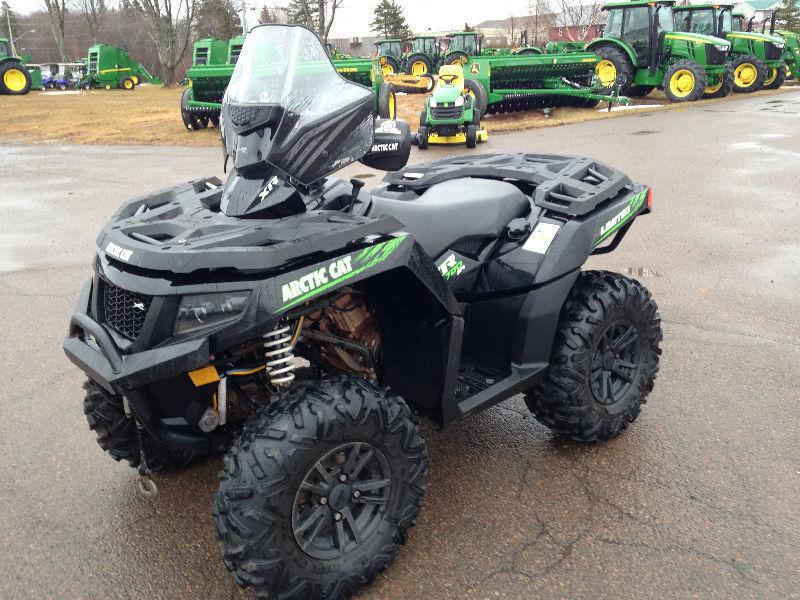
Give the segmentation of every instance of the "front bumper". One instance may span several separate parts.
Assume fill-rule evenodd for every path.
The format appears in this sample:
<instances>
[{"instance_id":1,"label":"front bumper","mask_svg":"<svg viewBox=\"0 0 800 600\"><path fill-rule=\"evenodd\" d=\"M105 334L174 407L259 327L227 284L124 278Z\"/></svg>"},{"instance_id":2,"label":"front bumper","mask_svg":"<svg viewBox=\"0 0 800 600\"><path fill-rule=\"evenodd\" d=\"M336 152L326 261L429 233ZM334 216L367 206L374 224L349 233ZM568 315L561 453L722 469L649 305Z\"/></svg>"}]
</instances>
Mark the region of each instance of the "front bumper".
<instances>
[{"instance_id":1,"label":"front bumper","mask_svg":"<svg viewBox=\"0 0 800 600\"><path fill-rule=\"evenodd\" d=\"M209 342L207 337L185 341L132 354L124 354L104 326L90 316L90 304L93 281L88 281L81 290L75 312L71 318L68 335L62 346L68 358L91 378L111 393L122 394L153 382L201 368L209 363Z\"/></svg>"}]
</instances>

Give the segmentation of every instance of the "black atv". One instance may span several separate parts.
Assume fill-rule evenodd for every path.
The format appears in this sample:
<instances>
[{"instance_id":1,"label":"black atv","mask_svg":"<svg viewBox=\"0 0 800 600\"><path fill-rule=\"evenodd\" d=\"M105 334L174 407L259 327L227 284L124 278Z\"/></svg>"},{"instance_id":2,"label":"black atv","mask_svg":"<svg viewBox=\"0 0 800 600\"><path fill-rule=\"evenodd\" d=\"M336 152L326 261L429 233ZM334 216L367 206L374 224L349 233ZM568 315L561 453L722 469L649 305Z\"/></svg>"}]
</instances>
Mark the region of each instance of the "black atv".
<instances>
[{"instance_id":1,"label":"black atv","mask_svg":"<svg viewBox=\"0 0 800 600\"><path fill-rule=\"evenodd\" d=\"M373 118L370 91L337 75L316 35L303 27L272 25L256 27L247 39L224 99L221 121L225 157L234 167L224 184L216 178L203 179L126 203L99 235L93 278L83 287L64 347L69 358L87 374L85 412L103 450L141 470L144 492L152 492L150 472L180 468L217 451L227 451L212 509L224 560L237 581L273 598L342 598L366 584L389 564L419 515L428 467L418 414L443 427L522 392L535 417L559 435L586 442L613 438L636 419L657 375L662 334L657 306L641 283L612 272L580 271L588 256L614 250L637 217L650 210L651 191L607 165L585 158L531 154L453 158L406 169L411 133L404 122ZM329 173L357 160L393 172L370 195L359 181L328 180Z\"/></svg>"}]
</instances>

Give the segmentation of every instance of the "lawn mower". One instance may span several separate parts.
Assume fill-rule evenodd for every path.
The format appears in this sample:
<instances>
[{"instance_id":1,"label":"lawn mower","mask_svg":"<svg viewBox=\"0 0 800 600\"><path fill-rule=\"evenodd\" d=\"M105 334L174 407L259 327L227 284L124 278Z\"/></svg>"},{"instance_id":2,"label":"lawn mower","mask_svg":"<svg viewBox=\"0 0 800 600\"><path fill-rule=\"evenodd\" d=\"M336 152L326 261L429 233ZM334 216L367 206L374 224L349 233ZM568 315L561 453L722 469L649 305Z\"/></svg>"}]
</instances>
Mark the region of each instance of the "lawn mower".
<instances>
[{"instance_id":1,"label":"lawn mower","mask_svg":"<svg viewBox=\"0 0 800 600\"><path fill-rule=\"evenodd\" d=\"M431 95L427 99L420 116L420 125L416 135L417 146L422 150L427 149L429 144L465 144L469 148L475 148L477 143L488 140L488 133L480 125L480 111L476 104L474 95L465 84L463 69L460 65L443 65L439 71L438 81ZM469 85L481 85L470 80Z\"/></svg>"},{"instance_id":2,"label":"lawn mower","mask_svg":"<svg viewBox=\"0 0 800 600\"><path fill-rule=\"evenodd\" d=\"M301 26L265 25L251 29L224 97L220 125L226 163L233 161L227 181L206 177L125 203L100 233L92 278L83 286L64 346L67 355L87 376L84 411L102 449L139 469L142 492L155 495L152 471L182 468L217 451L226 452L211 510L225 563L237 582L263 597L290 599L341 599L355 592L387 567L417 521L429 465L420 417L444 427L520 393L537 419L559 435L586 442L613 439L636 420L658 373L662 333L657 305L642 283L617 273L581 269L587 258L614 250L639 216L651 211L652 193L613 167L589 158L525 153L454 158L405 168L411 145L408 124L374 117L371 91L339 76L314 32ZM390 173L370 194L356 178L347 182L329 178L331 173L357 160Z\"/></svg>"}]
</instances>

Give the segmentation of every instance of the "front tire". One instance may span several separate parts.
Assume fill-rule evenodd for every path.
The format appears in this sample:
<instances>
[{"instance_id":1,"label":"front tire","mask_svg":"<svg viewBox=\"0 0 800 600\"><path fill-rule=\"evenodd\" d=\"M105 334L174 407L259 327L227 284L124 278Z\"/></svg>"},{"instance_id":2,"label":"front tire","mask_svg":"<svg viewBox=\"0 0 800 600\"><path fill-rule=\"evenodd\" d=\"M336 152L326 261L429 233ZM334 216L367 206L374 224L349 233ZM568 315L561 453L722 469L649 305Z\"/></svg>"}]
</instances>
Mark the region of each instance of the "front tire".
<instances>
[{"instance_id":1,"label":"front tire","mask_svg":"<svg viewBox=\"0 0 800 600\"><path fill-rule=\"evenodd\" d=\"M140 457L136 424L133 418L126 416L122 397L113 395L91 380L84 382L85 391L84 410L90 429L96 432L98 445L117 461L126 461L132 467L137 468L140 463ZM182 450L161 444L146 432L142 430L147 466L153 472L179 470L204 456L198 452Z\"/></svg>"},{"instance_id":2,"label":"front tire","mask_svg":"<svg viewBox=\"0 0 800 600\"><path fill-rule=\"evenodd\" d=\"M751 55L744 55L736 57L731 64L734 73L734 84L733 91L737 93L752 93L762 89L767 78L767 68L763 61L756 57Z\"/></svg>"},{"instance_id":3,"label":"front tire","mask_svg":"<svg viewBox=\"0 0 800 600\"><path fill-rule=\"evenodd\" d=\"M734 83L734 75L731 65L726 65L723 76L712 84L710 81L707 88L706 88L702 97L705 99L712 99L726 97L731 93Z\"/></svg>"},{"instance_id":4,"label":"front tire","mask_svg":"<svg viewBox=\"0 0 800 600\"><path fill-rule=\"evenodd\" d=\"M767 77L763 86L763 89L771 90L780 88L784 83L786 79L787 69L785 63L781 63L779 67L770 69L768 67Z\"/></svg>"},{"instance_id":5,"label":"front tire","mask_svg":"<svg viewBox=\"0 0 800 600\"><path fill-rule=\"evenodd\" d=\"M687 102L699 100L707 88L708 81L706 72L700 64L691 60L679 60L668 66L663 79L664 93L671 102Z\"/></svg>"},{"instance_id":6,"label":"front tire","mask_svg":"<svg viewBox=\"0 0 800 600\"><path fill-rule=\"evenodd\" d=\"M300 383L250 421L226 457L220 476L220 488L213 501L213 513L225 563L238 583L271 598L293 599L344 598L368 583L391 562L417 518L425 488L427 456L422 433L402 399L361 379L344 377Z\"/></svg>"},{"instance_id":7,"label":"front tire","mask_svg":"<svg viewBox=\"0 0 800 600\"><path fill-rule=\"evenodd\" d=\"M592 442L614 438L633 423L653 386L659 369L660 343L662 338L661 321L657 306L647 289L637 281L615 273L588 270L579 276L562 308L549 366L544 376L526 396L525 402L537 420L559 435L583 442Z\"/></svg>"}]
</instances>

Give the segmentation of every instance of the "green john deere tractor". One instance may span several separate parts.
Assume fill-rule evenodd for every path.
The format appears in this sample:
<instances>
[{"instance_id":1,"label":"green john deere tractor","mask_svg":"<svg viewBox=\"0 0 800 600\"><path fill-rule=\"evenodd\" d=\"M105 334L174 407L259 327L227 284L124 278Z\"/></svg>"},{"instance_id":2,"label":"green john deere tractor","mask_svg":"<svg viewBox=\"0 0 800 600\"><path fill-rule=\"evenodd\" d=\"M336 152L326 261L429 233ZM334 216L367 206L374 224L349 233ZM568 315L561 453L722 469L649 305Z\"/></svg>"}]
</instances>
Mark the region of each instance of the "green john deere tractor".
<instances>
[{"instance_id":1,"label":"green john deere tractor","mask_svg":"<svg viewBox=\"0 0 800 600\"><path fill-rule=\"evenodd\" d=\"M738 15L734 18L733 14L734 4L700 4L675 7L676 26L681 31L716 36L730 41L732 45L728 61L733 73L733 91L741 93L750 93L763 89L776 89L782 85L786 76L786 65L783 59L784 49L784 41L782 37L749 31L742 31L742 18Z\"/></svg>"},{"instance_id":2,"label":"green john deere tractor","mask_svg":"<svg viewBox=\"0 0 800 600\"><path fill-rule=\"evenodd\" d=\"M228 41L209 39L202 39L195 42L193 49L193 63L187 72L188 87L183 92L180 103L182 120L187 129L194 131L208 128L209 123L218 127L223 97L244 44L245 36L238 36ZM348 58L337 58L331 59L335 69L345 78L372 89L374 98L373 109L377 115L388 118L396 118L396 109L395 86L385 80L378 59ZM276 59L280 60L280 55L276 53Z\"/></svg>"},{"instance_id":3,"label":"green john deere tractor","mask_svg":"<svg viewBox=\"0 0 800 600\"><path fill-rule=\"evenodd\" d=\"M9 40L5 38L0 38L0 93L14 95L26 95L30 90L32 85L31 74L21 57L17 56Z\"/></svg>"},{"instance_id":4,"label":"green john deere tractor","mask_svg":"<svg viewBox=\"0 0 800 600\"><path fill-rule=\"evenodd\" d=\"M609 3L602 8L608 13L604 36L591 41L584 48L598 55L597 74L603 86L618 89L620 93L635 96L645 96L657 87L663 87L665 93L672 102L694 101L704 97L720 97L728 94L732 85L730 69L726 65L731 43L713 36L684 32L676 32L673 9L676 0L635 0Z\"/></svg>"},{"instance_id":5,"label":"green john deere tractor","mask_svg":"<svg viewBox=\"0 0 800 600\"><path fill-rule=\"evenodd\" d=\"M385 77L402 72L403 54L402 43L400 39L394 38L376 41L374 44L375 48L373 56L377 58L380 64L383 75Z\"/></svg>"},{"instance_id":6,"label":"green john deere tractor","mask_svg":"<svg viewBox=\"0 0 800 600\"><path fill-rule=\"evenodd\" d=\"M143 82L160 84L161 80L151 75L143 65L130 58L128 52L119 48L105 44L99 44L89 47L87 58L87 72L81 80L79 86L84 89L97 88L103 88L107 90L118 89L133 91L137 85Z\"/></svg>"},{"instance_id":7,"label":"green john deere tractor","mask_svg":"<svg viewBox=\"0 0 800 600\"><path fill-rule=\"evenodd\" d=\"M403 57L403 67L405 72L411 75L418 76L434 73L441 63L442 56L438 40L436 36L416 36L411 39L411 50Z\"/></svg>"},{"instance_id":8,"label":"green john deere tractor","mask_svg":"<svg viewBox=\"0 0 800 600\"><path fill-rule=\"evenodd\" d=\"M783 60L785 64L785 79L789 80L794 78L796 79L800 78L800 32L783 29L776 29L776 23L777 11L772 11L769 21L770 25L769 34L775 36L779 36L784 42ZM762 24L762 33L766 33L766 19ZM734 23L735 25L737 16L742 17L744 16L734 13ZM739 24L743 23L740 17ZM748 30L753 27L749 26Z\"/></svg>"}]
</instances>

